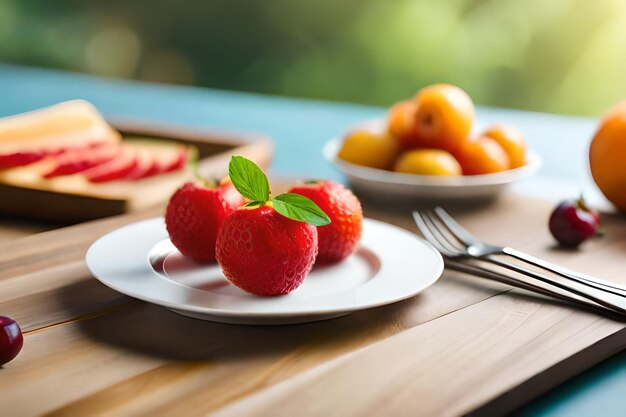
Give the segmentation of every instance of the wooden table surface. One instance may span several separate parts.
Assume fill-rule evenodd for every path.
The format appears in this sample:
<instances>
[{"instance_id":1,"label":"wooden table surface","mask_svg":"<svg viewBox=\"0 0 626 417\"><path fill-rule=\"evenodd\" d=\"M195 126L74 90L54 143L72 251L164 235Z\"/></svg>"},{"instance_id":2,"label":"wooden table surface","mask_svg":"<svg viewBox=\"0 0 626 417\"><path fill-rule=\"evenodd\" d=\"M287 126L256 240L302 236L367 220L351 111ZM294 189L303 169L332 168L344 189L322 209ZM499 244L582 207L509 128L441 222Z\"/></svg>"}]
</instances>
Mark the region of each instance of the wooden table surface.
<instances>
[{"instance_id":1,"label":"wooden table surface","mask_svg":"<svg viewBox=\"0 0 626 417\"><path fill-rule=\"evenodd\" d=\"M494 283L447 271L440 281L420 295L409 300L324 322L286 326L241 326L212 323L186 318L163 308L128 298L102 285L89 274L84 262L85 251L95 238L122 225L162 213L162 207L142 214L127 215L41 233L0 244L0 302L4 313L18 320L26 334L24 350L4 371L0 383L0 401L7 416L57 415L172 415L199 416L208 415L458 415L472 412L483 415L508 412L626 346L625 323ZM620 218L609 218L606 223L612 230L611 237L588 245L585 251L602 265L592 267L582 259L555 250L543 226L551 205L510 194L483 210L457 213L458 219L481 236L495 242L508 242L542 257L609 279L617 279L626 266L622 253L626 226ZM415 231L408 210L395 211L367 206L365 214Z\"/></svg>"},{"instance_id":2,"label":"wooden table surface","mask_svg":"<svg viewBox=\"0 0 626 417\"><path fill-rule=\"evenodd\" d=\"M0 372L0 404L11 404L11 415L50 413L61 415L100 415L123 410L127 415L164 414L202 415L206 411L235 414L301 411L305 403L321 414L337 401L344 405L334 411L408 414L412 411L458 413L478 409L482 412L509 409L566 380L598 360L623 348L622 323L533 297L507 287L451 273L424 294L404 302L331 321L299 326L263 328L220 325L182 318L163 309L127 299L101 285L88 275L82 260L88 244L106 231L141 217L156 215L158 211L133 217L112 219L31 236L35 232L53 229L55 225L25 223L11 219L0 218L0 304L3 314L15 316L28 332L23 353ZM218 107L207 107L198 90L162 88L160 104L177 97L187 105L149 107L156 97L138 85L126 101L108 101L105 97L122 96L130 85L38 71L0 66L0 85L12 100L0 102L0 115L27 110L67 98L82 97L95 101L107 114L152 117L171 122L195 124L203 117L222 128L237 119L237 127L269 133L277 140L276 171L339 178L318 155L320 144L351 122L382 115L381 109L320 103L294 102L216 93ZM544 223L551 204L541 202L522 204L505 198L492 214L487 211L462 214L460 218L484 237L509 243L572 267L607 278L620 279L624 246L623 219L610 217L610 223L621 240L607 239L576 255L551 250ZM579 188L590 189L585 172L556 164L559 159L581 158L585 138L594 129L591 121L484 109L479 110L479 121L503 120L520 125L531 143L549 161L540 175L576 179ZM414 230L407 215L369 207L368 214ZM558 155L540 133L547 137L557 134L570 138L569 145ZM499 233L512 230L531 214L537 218L534 229L525 227L514 236ZM559 406L553 402L532 411L548 415ZM314 119L320 121L313 129L298 130L298 125ZM605 406L620 403L620 395L599 401ZM541 193L541 180L530 185L534 193ZM569 184L559 189L561 193L578 188ZM561 397L560 401L571 406L573 400ZM288 116L282 126L276 115ZM433 364L448 367L441 374ZM311 158L293 158L304 153ZM25 91L45 92L27 95Z\"/></svg>"}]
</instances>

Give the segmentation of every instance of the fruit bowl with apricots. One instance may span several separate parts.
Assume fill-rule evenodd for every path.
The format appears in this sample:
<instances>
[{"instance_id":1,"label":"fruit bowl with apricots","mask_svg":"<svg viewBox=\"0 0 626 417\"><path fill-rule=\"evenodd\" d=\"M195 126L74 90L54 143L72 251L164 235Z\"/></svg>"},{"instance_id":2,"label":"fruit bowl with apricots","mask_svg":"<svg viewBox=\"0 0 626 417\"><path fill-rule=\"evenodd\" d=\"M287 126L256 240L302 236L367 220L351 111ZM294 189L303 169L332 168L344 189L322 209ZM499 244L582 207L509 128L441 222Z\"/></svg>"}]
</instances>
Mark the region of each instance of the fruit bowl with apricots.
<instances>
[{"instance_id":1,"label":"fruit bowl with apricots","mask_svg":"<svg viewBox=\"0 0 626 417\"><path fill-rule=\"evenodd\" d=\"M356 192L365 197L378 198L392 197L406 201L418 201L431 200L441 201L489 199L495 197L508 185L529 176L538 170L542 161L538 155L527 148L523 134L513 126L495 123L482 128L476 127L474 105L470 97L458 87L446 84L435 84L420 90L414 98L397 103L389 110L387 118L365 121L348 128L343 135L328 142L323 149L324 157L344 174Z\"/></svg>"}]
</instances>

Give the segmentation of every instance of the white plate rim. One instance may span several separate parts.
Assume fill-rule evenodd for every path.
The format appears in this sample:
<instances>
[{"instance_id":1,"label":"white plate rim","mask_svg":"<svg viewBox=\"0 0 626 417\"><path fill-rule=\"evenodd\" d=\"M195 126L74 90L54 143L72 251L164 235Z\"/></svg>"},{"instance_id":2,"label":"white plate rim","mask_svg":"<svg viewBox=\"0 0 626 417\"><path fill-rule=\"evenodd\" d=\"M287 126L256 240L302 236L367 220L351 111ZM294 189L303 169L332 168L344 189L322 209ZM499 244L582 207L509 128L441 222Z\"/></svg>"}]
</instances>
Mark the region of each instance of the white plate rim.
<instances>
[{"instance_id":1,"label":"white plate rim","mask_svg":"<svg viewBox=\"0 0 626 417\"><path fill-rule=\"evenodd\" d=\"M97 240L90 246L85 258L88 268L94 277L107 286L119 292L129 296L174 310L216 317L233 318L245 318L256 319L305 317L341 315L394 303L413 297L436 282L443 274L444 264L441 255L433 246L418 236L402 228L383 222L371 219L364 219L364 230L373 225L381 226L410 237L433 256L432 260L434 269L433 274L419 285L413 286L411 291L407 291L400 296L393 298L382 299L376 302L326 309L286 311L233 311L195 305L174 303L151 297L131 291L124 287L116 284L102 274L98 259L102 246L109 243L107 241L126 230L137 227L160 232L148 239L150 246L144 245L134 245L137 250L145 249L145 258L142 263L143 268L140 272L152 278L152 285L165 285L170 288L178 288L190 292L206 293L201 290L188 287L176 282L159 277L157 272L153 269L147 257L150 249L160 242L167 238L163 218L158 217L127 225L106 234ZM119 248L122 252L128 248ZM260 299L272 299L265 297L260 297ZM408 254L407 259L413 257ZM419 278L412 278L417 282ZM371 247L365 248L372 251Z\"/></svg>"}]
</instances>

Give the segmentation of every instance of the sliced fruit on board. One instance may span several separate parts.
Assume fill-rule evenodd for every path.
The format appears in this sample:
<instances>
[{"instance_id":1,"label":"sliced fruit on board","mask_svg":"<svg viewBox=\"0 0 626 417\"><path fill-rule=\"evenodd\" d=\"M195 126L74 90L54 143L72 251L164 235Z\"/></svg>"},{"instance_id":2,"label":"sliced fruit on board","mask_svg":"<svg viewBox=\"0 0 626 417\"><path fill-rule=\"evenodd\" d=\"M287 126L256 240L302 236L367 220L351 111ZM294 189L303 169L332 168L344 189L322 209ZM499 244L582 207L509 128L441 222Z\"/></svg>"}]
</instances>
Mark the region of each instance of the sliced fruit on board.
<instances>
[{"instance_id":1,"label":"sliced fruit on board","mask_svg":"<svg viewBox=\"0 0 626 417\"><path fill-rule=\"evenodd\" d=\"M0 168L11 168L15 167L28 165L35 162L39 161L47 155L43 152L15 152L8 154L0 154Z\"/></svg>"},{"instance_id":2,"label":"sliced fruit on board","mask_svg":"<svg viewBox=\"0 0 626 417\"><path fill-rule=\"evenodd\" d=\"M46 158L59 156L70 152L85 151L102 146L110 145L108 143L94 143L83 146L70 148L63 148L49 149L41 151L20 151L12 153L0 154L0 169L5 168L11 168L25 166L39 161Z\"/></svg>"},{"instance_id":3,"label":"sliced fruit on board","mask_svg":"<svg viewBox=\"0 0 626 417\"><path fill-rule=\"evenodd\" d=\"M110 161L120 154L122 149L118 144L105 144L84 149L69 151L62 154L55 158L53 167L47 172L43 174L43 178L51 178L79 173L95 167Z\"/></svg>"},{"instance_id":4,"label":"sliced fruit on board","mask_svg":"<svg viewBox=\"0 0 626 417\"><path fill-rule=\"evenodd\" d=\"M150 169L141 176L128 179L140 179L164 173L171 172L184 168L187 162L189 154L189 148L185 145L165 141L143 140L130 140L124 143L128 147L149 155L152 161Z\"/></svg>"},{"instance_id":5,"label":"sliced fruit on board","mask_svg":"<svg viewBox=\"0 0 626 417\"><path fill-rule=\"evenodd\" d=\"M124 179L131 180L138 180L146 177L151 170L154 164L154 158L148 150L144 149L134 149L137 161L137 165L129 174L124 177Z\"/></svg>"},{"instance_id":6,"label":"sliced fruit on board","mask_svg":"<svg viewBox=\"0 0 626 417\"><path fill-rule=\"evenodd\" d=\"M182 169L186 164L189 151L186 145L166 141L144 140L129 140L122 143L120 154L110 161L82 173L90 182L100 183L118 180L137 180Z\"/></svg>"},{"instance_id":7,"label":"sliced fruit on board","mask_svg":"<svg viewBox=\"0 0 626 417\"><path fill-rule=\"evenodd\" d=\"M115 158L107 162L82 172L81 174L85 176L90 182L97 183L101 183L110 181L123 179L138 167L138 158L135 151L125 148Z\"/></svg>"},{"instance_id":8,"label":"sliced fruit on board","mask_svg":"<svg viewBox=\"0 0 626 417\"><path fill-rule=\"evenodd\" d=\"M188 160L189 156L189 148L183 148L179 150L177 157L173 159L168 163L162 165L163 173L172 172L184 168Z\"/></svg>"},{"instance_id":9,"label":"sliced fruit on board","mask_svg":"<svg viewBox=\"0 0 626 417\"><path fill-rule=\"evenodd\" d=\"M50 107L0 119L0 157L10 157L14 165L16 160L15 154L49 154L71 149L75 149L105 143L117 143L121 140L120 134L109 126L92 104L82 100L74 100L55 105ZM32 156L23 160L28 163Z\"/></svg>"}]
</instances>

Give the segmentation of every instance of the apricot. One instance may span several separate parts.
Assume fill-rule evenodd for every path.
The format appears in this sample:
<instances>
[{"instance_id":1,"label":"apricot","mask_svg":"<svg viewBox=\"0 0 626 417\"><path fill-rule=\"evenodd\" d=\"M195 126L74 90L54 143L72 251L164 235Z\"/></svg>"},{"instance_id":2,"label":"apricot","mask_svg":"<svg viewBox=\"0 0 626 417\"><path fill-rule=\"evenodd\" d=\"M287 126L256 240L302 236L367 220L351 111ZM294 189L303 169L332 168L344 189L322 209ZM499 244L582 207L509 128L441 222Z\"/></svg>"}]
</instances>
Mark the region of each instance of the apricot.
<instances>
[{"instance_id":1,"label":"apricot","mask_svg":"<svg viewBox=\"0 0 626 417\"><path fill-rule=\"evenodd\" d=\"M380 133L361 130L351 133L346 137L338 154L339 159L358 165L381 169L390 169L395 159L398 152L398 144L396 138L386 132Z\"/></svg>"},{"instance_id":2,"label":"apricot","mask_svg":"<svg viewBox=\"0 0 626 417\"><path fill-rule=\"evenodd\" d=\"M524 166L526 162L526 154L527 148L525 140L520 130L512 126L503 124L498 124L489 127L483 134L483 136L489 137L495 140L505 151L509 158L511 169Z\"/></svg>"},{"instance_id":3,"label":"apricot","mask_svg":"<svg viewBox=\"0 0 626 417\"><path fill-rule=\"evenodd\" d=\"M408 100L399 102L392 106L389 111L387 120L388 124L388 131L397 138L400 148L405 149L416 148L418 144L415 126L416 126L416 120L415 116L416 110L416 103L412 100Z\"/></svg>"},{"instance_id":4,"label":"apricot","mask_svg":"<svg viewBox=\"0 0 626 417\"><path fill-rule=\"evenodd\" d=\"M394 171L404 173L423 175L446 176L452 176L461 175L462 171L461 167L455 158L449 153L445 151L436 149L419 149L417 150L410 150L405 152L400 155L394 167Z\"/></svg>"},{"instance_id":5,"label":"apricot","mask_svg":"<svg viewBox=\"0 0 626 417\"><path fill-rule=\"evenodd\" d=\"M467 140L459 152L458 160L461 166L464 175L476 175L493 173L503 171L510 168L510 163L508 155L500 144L492 138L485 136L478 136Z\"/></svg>"},{"instance_id":6,"label":"apricot","mask_svg":"<svg viewBox=\"0 0 626 417\"><path fill-rule=\"evenodd\" d=\"M593 179L606 197L610 201L621 211L626 211L626 101L618 104L605 115L598 130L593 138L590 146L589 155L590 166Z\"/></svg>"},{"instance_id":7,"label":"apricot","mask_svg":"<svg viewBox=\"0 0 626 417\"><path fill-rule=\"evenodd\" d=\"M474 105L467 93L458 87L447 84L435 84L420 90L415 97L416 108L415 113L415 124L416 146L424 148L435 148L445 150L456 156L469 136L473 123L475 115Z\"/></svg>"}]
</instances>

